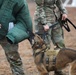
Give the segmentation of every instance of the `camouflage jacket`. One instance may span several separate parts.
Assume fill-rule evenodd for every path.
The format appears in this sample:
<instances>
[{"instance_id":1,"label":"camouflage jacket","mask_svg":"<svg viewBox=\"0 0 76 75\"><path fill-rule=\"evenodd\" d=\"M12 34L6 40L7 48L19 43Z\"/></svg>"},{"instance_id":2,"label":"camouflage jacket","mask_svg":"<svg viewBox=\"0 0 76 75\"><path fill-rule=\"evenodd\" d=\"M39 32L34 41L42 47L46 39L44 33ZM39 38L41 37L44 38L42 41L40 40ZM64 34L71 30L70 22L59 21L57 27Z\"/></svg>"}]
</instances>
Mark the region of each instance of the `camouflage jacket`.
<instances>
[{"instance_id":1,"label":"camouflage jacket","mask_svg":"<svg viewBox=\"0 0 76 75\"><path fill-rule=\"evenodd\" d=\"M50 23L48 22L52 23L56 21L56 18L59 19L61 13L64 14L65 13L66 15L67 12L62 3L62 0L35 0L36 4L35 18L36 20L37 18L39 22L40 21L44 26L46 23Z\"/></svg>"}]
</instances>

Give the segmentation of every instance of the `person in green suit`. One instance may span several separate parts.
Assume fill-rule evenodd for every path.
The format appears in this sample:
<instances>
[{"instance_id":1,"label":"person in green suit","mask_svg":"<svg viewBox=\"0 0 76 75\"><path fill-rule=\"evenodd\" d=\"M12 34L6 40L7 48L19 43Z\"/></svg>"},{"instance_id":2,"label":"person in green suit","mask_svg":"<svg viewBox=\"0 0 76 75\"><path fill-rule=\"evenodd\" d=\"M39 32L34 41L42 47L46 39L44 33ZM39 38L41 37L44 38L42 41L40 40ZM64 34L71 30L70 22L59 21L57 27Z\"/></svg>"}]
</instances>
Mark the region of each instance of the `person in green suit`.
<instances>
[{"instance_id":1,"label":"person in green suit","mask_svg":"<svg viewBox=\"0 0 76 75\"><path fill-rule=\"evenodd\" d=\"M32 22L29 11L27 1L25 0L0 0L0 44L4 50L5 52L5 54L10 65L13 75L25 75L23 69L22 65L22 61L18 52L18 43L24 40L24 39L28 39L29 37L29 32L27 31L31 31L32 33Z\"/></svg>"},{"instance_id":2,"label":"person in green suit","mask_svg":"<svg viewBox=\"0 0 76 75\"><path fill-rule=\"evenodd\" d=\"M64 36L62 27L60 21L61 23L60 18L61 17L61 20L65 20L67 17L67 11L63 5L62 0L35 0L36 6L36 8L34 16L34 23L35 33L39 34L43 39L44 40L46 44L48 49L50 49L50 42L52 41L55 47L55 48L53 49L58 50L62 48L65 47L64 40ZM55 75L62 75L64 74L60 71L55 71ZM49 26L53 26L51 25L55 23L57 22L57 25L52 28L49 28ZM60 16L62 15L62 17Z\"/></svg>"}]
</instances>

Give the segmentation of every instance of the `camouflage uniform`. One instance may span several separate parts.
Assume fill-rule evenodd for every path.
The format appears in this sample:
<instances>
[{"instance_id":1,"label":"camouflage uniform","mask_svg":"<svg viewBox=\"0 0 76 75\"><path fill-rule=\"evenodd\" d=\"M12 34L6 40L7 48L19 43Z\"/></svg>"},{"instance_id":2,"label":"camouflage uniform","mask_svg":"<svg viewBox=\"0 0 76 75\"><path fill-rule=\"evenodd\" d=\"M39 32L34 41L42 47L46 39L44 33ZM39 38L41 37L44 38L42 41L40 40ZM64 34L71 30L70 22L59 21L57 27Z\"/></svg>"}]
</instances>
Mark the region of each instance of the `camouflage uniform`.
<instances>
[{"instance_id":1,"label":"camouflage uniform","mask_svg":"<svg viewBox=\"0 0 76 75\"><path fill-rule=\"evenodd\" d=\"M50 42L52 41L54 45L58 48L62 48L65 47L64 40L62 39L64 39L63 35L63 31L59 21L59 19L61 15L62 14L66 14L67 12L65 8L63 7L62 0L35 0L36 4L36 10L34 15L34 19L35 33L38 33L44 40L48 48L50 48ZM47 24L48 25L50 26L56 22L57 22L59 23L55 26L53 27L55 28L50 28L48 32L47 31L45 36L44 37L45 32L44 31L43 26ZM64 75L61 70L56 70L55 73L55 75Z\"/></svg>"},{"instance_id":2,"label":"camouflage uniform","mask_svg":"<svg viewBox=\"0 0 76 75\"><path fill-rule=\"evenodd\" d=\"M5 52L5 54L9 63L10 63L10 65L13 75L25 75L23 71L21 58L20 57L18 51L18 44L12 44L11 46L10 42L9 44L6 38L5 38L1 40L0 39L0 43Z\"/></svg>"},{"instance_id":3,"label":"camouflage uniform","mask_svg":"<svg viewBox=\"0 0 76 75\"><path fill-rule=\"evenodd\" d=\"M62 4L62 0L35 0L36 4L36 10L34 16L35 31L37 34L37 32L42 35L43 33L44 35L43 25L47 25L46 24L50 26L54 23L59 20L61 13L64 14L68 13L67 12L65 8L64 8ZM56 46L60 48L65 47L63 37L63 31L61 25L60 27L60 23L53 28L49 29L48 33L47 31L48 35L45 36L45 39L44 39L48 47L50 47L50 40L51 42L51 39L55 46Z\"/></svg>"}]
</instances>

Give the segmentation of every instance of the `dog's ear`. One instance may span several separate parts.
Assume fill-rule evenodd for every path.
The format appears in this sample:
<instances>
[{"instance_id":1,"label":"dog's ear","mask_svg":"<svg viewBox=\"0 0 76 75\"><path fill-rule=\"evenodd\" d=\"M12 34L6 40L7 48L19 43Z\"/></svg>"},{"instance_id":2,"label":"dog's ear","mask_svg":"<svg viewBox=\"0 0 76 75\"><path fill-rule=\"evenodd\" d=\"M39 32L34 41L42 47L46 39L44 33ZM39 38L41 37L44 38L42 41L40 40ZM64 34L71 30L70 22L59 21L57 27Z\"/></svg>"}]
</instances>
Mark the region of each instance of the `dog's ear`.
<instances>
[{"instance_id":1,"label":"dog's ear","mask_svg":"<svg viewBox=\"0 0 76 75\"><path fill-rule=\"evenodd\" d=\"M35 34L34 39L35 42L39 44L40 44L44 43L43 39L37 34Z\"/></svg>"},{"instance_id":2,"label":"dog's ear","mask_svg":"<svg viewBox=\"0 0 76 75\"><path fill-rule=\"evenodd\" d=\"M35 49L41 49L42 47L42 50L45 44L43 39L37 34L36 33L32 41L32 48Z\"/></svg>"}]
</instances>

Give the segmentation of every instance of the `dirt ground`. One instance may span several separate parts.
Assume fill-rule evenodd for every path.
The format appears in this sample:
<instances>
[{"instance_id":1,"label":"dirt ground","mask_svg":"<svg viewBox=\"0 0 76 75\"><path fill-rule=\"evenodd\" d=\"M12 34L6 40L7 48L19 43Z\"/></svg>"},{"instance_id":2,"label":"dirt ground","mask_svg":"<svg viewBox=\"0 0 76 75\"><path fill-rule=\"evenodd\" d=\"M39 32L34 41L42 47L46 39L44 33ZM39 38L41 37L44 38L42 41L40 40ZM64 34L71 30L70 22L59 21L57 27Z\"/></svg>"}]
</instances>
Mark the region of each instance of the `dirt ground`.
<instances>
[{"instance_id":1,"label":"dirt ground","mask_svg":"<svg viewBox=\"0 0 76 75\"><path fill-rule=\"evenodd\" d=\"M28 40L26 40L22 42L19 44L19 52L23 62L24 71L26 72L26 75L39 75L38 71L34 63L34 61L32 51L31 45L29 44ZM66 46L67 47L71 48L76 49L76 32L75 34L76 30L70 25L69 24L71 31L72 32L67 32L64 28L65 39L64 37ZM1 46L0 47L0 75L12 75L10 68L10 67L7 61L3 50ZM68 12L68 16L71 21L76 25L76 17L75 12L76 14L76 8L67 8ZM29 2L28 3L29 7L32 19L33 21L33 17L35 9L35 3ZM67 75L68 75L69 67L66 67L63 71L67 73ZM50 71L50 75L53 75L53 71L52 74Z\"/></svg>"}]
</instances>

